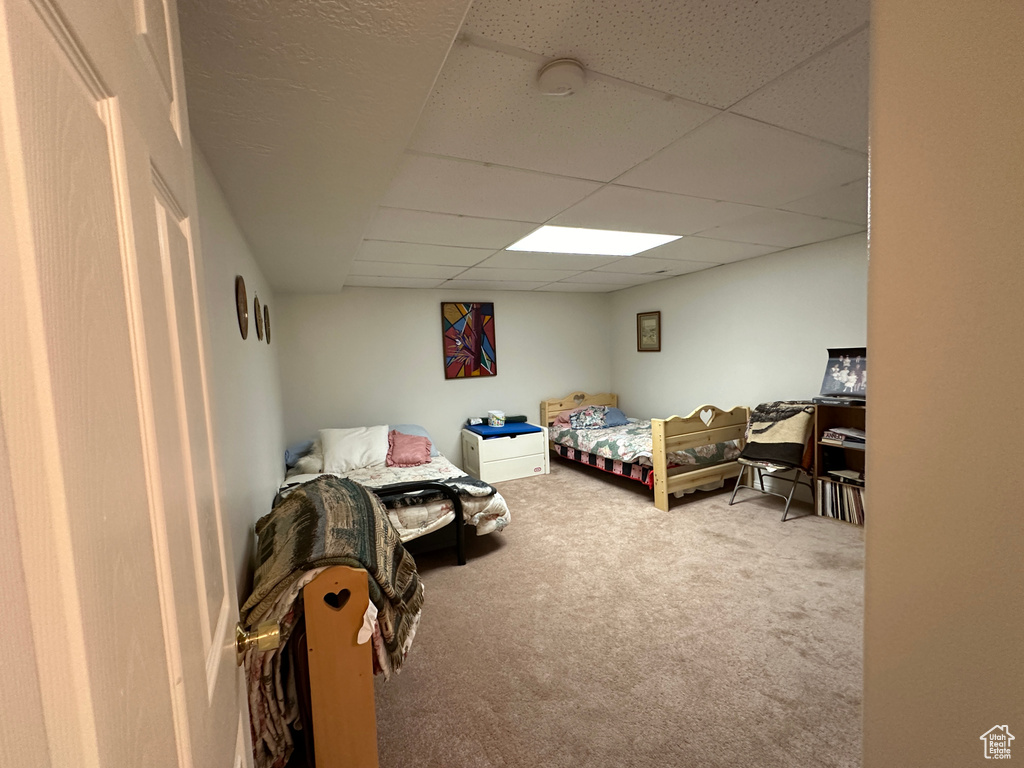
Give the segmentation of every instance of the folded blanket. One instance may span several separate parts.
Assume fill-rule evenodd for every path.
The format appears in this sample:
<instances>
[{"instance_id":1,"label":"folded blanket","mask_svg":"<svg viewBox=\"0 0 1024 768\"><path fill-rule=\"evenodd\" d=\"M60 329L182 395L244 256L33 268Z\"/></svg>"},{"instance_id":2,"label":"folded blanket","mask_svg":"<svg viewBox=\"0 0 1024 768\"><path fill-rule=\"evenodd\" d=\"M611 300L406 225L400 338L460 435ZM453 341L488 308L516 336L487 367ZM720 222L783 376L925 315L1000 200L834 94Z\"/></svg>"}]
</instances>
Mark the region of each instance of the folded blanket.
<instances>
[{"instance_id":1,"label":"folded blanket","mask_svg":"<svg viewBox=\"0 0 1024 768\"><path fill-rule=\"evenodd\" d=\"M740 455L741 459L768 462L793 467L804 466L805 450L813 429L814 405L805 401L780 401L760 404L753 409L747 431L747 442Z\"/></svg>"}]
</instances>

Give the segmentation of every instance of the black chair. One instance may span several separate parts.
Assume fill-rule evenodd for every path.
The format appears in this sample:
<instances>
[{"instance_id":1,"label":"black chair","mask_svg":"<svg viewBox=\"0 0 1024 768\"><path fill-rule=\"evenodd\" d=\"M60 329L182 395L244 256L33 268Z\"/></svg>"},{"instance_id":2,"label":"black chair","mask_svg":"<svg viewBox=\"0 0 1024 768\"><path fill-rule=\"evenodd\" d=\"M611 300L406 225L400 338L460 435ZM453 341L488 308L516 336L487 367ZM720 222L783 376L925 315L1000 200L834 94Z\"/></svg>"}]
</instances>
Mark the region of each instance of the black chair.
<instances>
[{"instance_id":1,"label":"black chair","mask_svg":"<svg viewBox=\"0 0 1024 768\"><path fill-rule=\"evenodd\" d=\"M752 411L747 430L746 443L737 461L742 467L729 504L733 506L739 488L748 488L762 494L777 496L786 500L782 522L787 519L789 509L797 484L806 484L814 494L809 457L814 453L807 448L813 432L814 405L805 401L778 401L759 405ZM782 482L790 482L788 494L765 489L764 474L771 476L778 473ZM749 471L750 485L742 482ZM754 485L755 473L759 487ZM782 477L791 472L792 477Z\"/></svg>"}]
</instances>

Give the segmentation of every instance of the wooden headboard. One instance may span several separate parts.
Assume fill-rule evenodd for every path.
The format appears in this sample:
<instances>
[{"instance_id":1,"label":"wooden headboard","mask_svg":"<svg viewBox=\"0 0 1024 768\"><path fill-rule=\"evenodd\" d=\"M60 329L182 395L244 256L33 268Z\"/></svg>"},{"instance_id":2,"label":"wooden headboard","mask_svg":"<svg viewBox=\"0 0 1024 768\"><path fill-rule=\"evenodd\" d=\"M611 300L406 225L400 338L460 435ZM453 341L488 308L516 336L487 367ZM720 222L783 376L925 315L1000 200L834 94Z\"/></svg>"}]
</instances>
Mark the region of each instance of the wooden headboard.
<instances>
[{"instance_id":1,"label":"wooden headboard","mask_svg":"<svg viewBox=\"0 0 1024 768\"><path fill-rule=\"evenodd\" d=\"M602 405L617 407L617 395L613 393L589 394L582 392L573 392L566 396L541 401L540 408L540 414L541 424L546 427L550 426L560 413L573 410L588 405Z\"/></svg>"}]
</instances>

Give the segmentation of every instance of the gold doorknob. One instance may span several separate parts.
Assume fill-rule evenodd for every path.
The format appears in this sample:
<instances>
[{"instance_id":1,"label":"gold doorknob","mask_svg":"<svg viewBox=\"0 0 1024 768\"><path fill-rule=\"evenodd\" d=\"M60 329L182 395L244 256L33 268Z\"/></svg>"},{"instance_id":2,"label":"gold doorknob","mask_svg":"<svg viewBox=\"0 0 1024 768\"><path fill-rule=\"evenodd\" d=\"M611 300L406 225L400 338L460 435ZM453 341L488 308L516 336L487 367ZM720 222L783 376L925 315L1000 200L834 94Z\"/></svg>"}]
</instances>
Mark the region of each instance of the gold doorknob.
<instances>
[{"instance_id":1,"label":"gold doorknob","mask_svg":"<svg viewBox=\"0 0 1024 768\"><path fill-rule=\"evenodd\" d=\"M256 647L260 652L277 649L280 645L280 627L277 621L267 621L259 624L255 630L247 631L241 623L236 624L236 662L239 667L242 663L245 651L251 647Z\"/></svg>"}]
</instances>

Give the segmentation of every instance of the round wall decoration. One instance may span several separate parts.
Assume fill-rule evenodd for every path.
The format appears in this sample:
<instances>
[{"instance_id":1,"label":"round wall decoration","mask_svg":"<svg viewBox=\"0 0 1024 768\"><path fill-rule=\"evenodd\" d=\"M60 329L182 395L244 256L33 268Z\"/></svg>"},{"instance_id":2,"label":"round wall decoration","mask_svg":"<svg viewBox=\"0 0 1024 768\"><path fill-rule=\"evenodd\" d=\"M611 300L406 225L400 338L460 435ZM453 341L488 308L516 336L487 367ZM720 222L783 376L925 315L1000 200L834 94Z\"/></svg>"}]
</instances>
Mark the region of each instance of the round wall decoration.
<instances>
[{"instance_id":1,"label":"round wall decoration","mask_svg":"<svg viewBox=\"0 0 1024 768\"><path fill-rule=\"evenodd\" d=\"M244 280L242 276L238 274L235 281L235 297L239 328L243 340L247 339L248 331L248 306L246 290Z\"/></svg>"},{"instance_id":2,"label":"round wall decoration","mask_svg":"<svg viewBox=\"0 0 1024 768\"><path fill-rule=\"evenodd\" d=\"M258 296L254 296L253 308L257 339L261 341L263 340L263 316L260 303Z\"/></svg>"},{"instance_id":3,"label":"round wall decoration","mask_svg":"<svg viewBox=\"0 0 1024 768\"><path fill-rule=\"evenodd\" d=\"M270 344L271 338L271 331L269 309L269 305L264 305L263 309L264 315L264 328L265 338L268 345Z\"/></svg>"}]
</instances>

